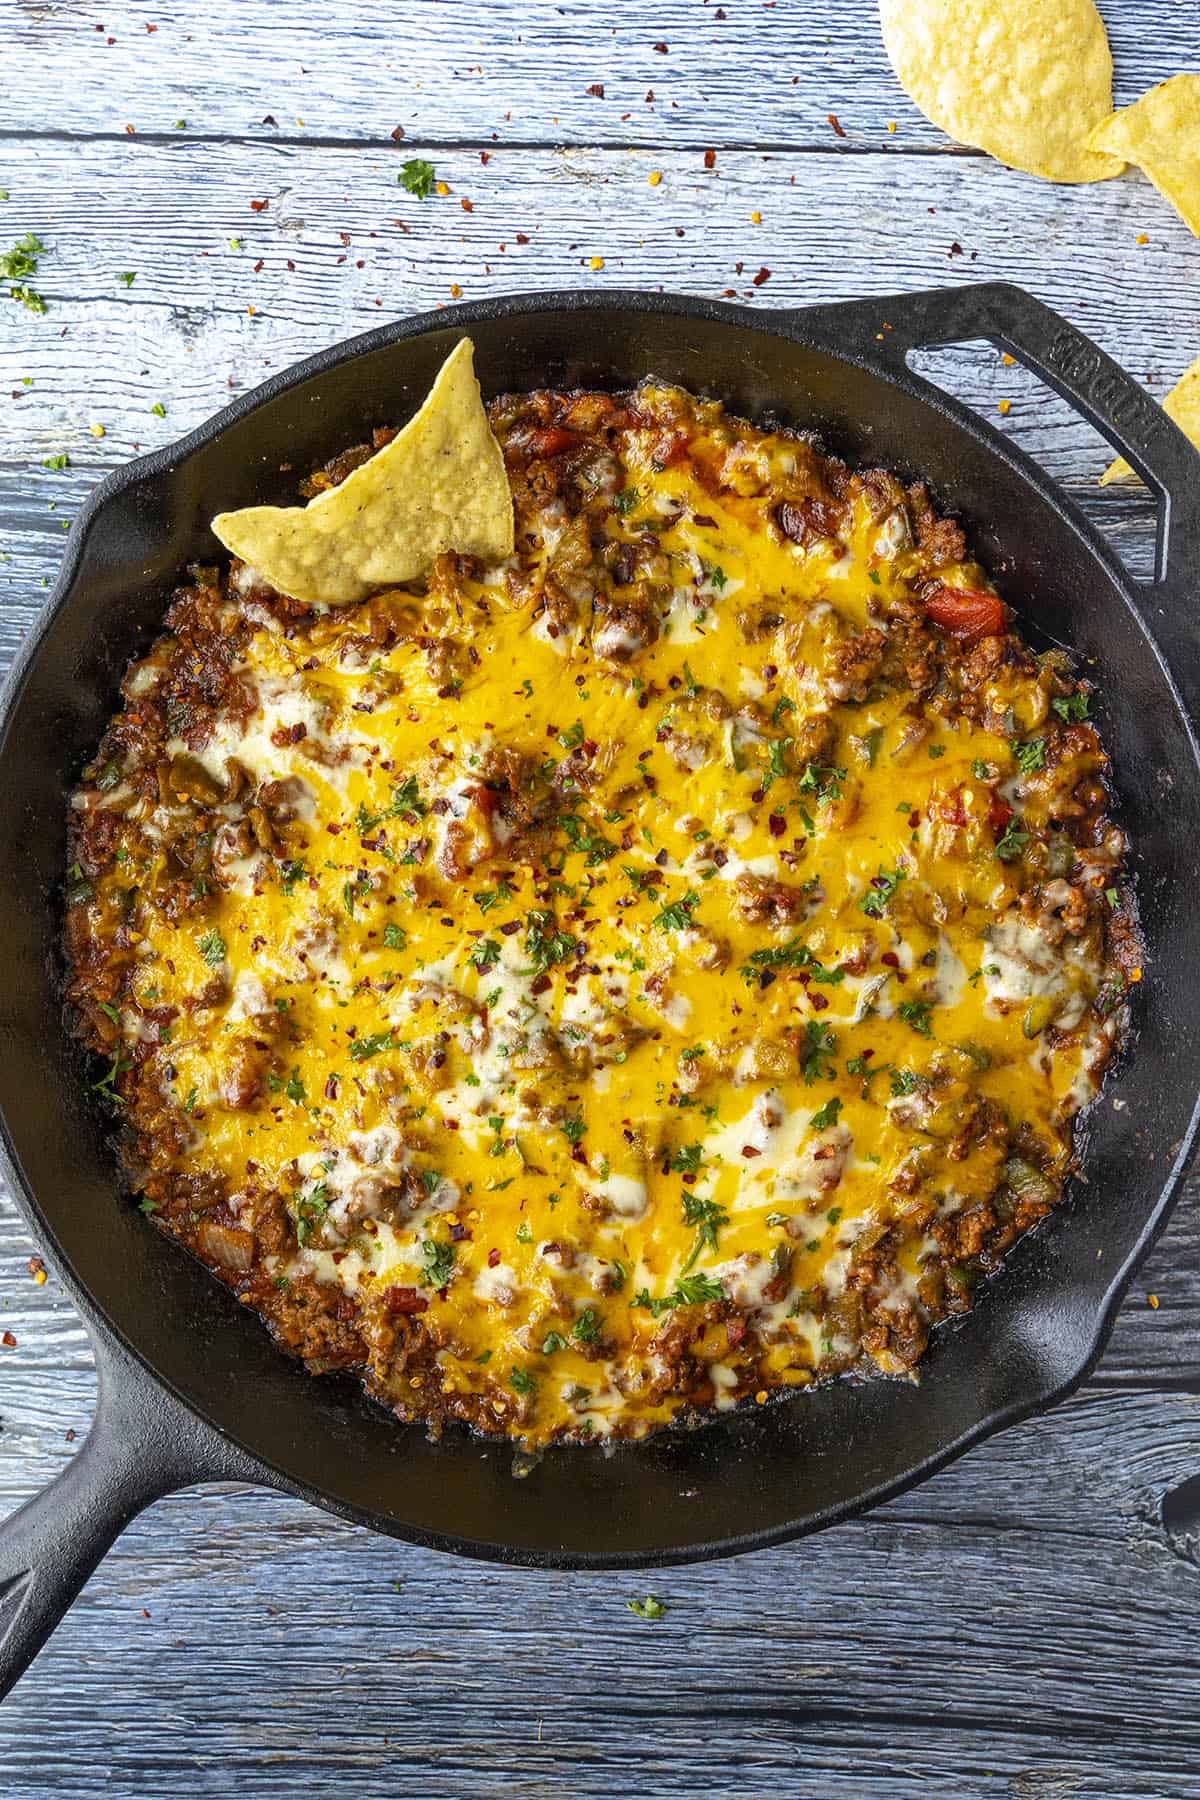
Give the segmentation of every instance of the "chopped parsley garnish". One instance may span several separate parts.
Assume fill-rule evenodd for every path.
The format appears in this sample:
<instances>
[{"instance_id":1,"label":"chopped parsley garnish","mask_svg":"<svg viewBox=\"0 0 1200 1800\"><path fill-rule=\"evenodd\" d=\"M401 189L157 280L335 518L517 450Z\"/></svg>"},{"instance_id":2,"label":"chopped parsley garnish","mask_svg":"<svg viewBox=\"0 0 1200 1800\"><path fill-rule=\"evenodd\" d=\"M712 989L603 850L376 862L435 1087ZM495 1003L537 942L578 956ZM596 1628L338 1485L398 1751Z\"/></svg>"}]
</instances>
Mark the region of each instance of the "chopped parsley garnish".
<instances>
[{"instance_id":1,"label":"chopped parsley garnish","mask_svg":"<svg viewBox=\"0 0 1200 1800\"><path fill-rule=\"evenodd\" d=\"M581 1115L566 1117L561 1123L561 1128L564 1135L572 1145L577 1144L585 1133L585 1123Z\"/></svg>"},{"instance_id":2,"label":"chopped parsley garnish","mask_svg":"<svg viewBox=\"0 0 1200 1800\"><path fill-rule=\"evenodd\" d=\"M788 772L786 753L791 740L787 738L771 740L768 745L768 762L761 784L761 791L764 797L775 781L786 776Z\"/></svg>"},{"instance_id":3,"label":"chopped parsley garnish","mask_svg":"<svg viewBox=\"0 0 1200 1800\"><path fill-rule=\"evenodd\" d=\"M702 1160L702 1144L696 1143L679 1147L669 1156L668 1168L675 1172L694 1175L699 1171Z\"/></svg>"},{"instance_id":4,"label":"chopped parsley garnish","mask_svg":"<svg viewBox=\"0 0 1200 1800\"><path fill-rule=\"evenodd\" d=\"M973 762L972 767L972 772L975 779L983 781L988 780L990 771L987 764L980 759L976 758ZM903 810L909 810L906 806Z\"/></svg>"},{"instance_id":5,"label":"chopped parsley garnish","mask_svg":"<svg viewBox=\"0 0 1200 1800\"><path fill-rule=\"evenodd\" d=\"M406 160L397 178L399 183L408 192L418 199L425 199L433 193L435 184L435 172L432 164L424 159L417 158Z\"/></svg>"},{"instance_id":6,"label":"chopped parsley garnish","mask_svg":"<svg viewBox=\"0 0 1200 1800\"><path fill-rule=\"evenodd\" d=\"M932 1003L927 1001L904 1001L898 1007L898 1016L921 1036L929 1038L933 1036L931 1021Z\"/></svg>"},{"instance_id":7,"label":"chopped parsley garnish","mask_svg":"<svg viewBox=\"0 0 1200 1800\"><path fill-rule=\"evenodd\" d=\"M477 970L483 971L493 966L499 962L501 954L501 947L494 939L485 938L474 946L471 955L471 960Z\"/></svg>"},{"instance_id":8,"label":"chopped parsley garnish","mask_svg":"<svg viewBox=\"0 0 1200 1800\"><path fill-rule=\"evenodd\" d=\"M351 1044L350 1053L352 1060L360 1062L367 1060L384 1051L394 1048L394 1041L390 1030L354 1040Z\"/></svg>"},{"instance_id":9,"label":"chopped parsley garnish","mask_svg":"<svg viewBox=\"0 0 1200 1800\"><path fill-rule=\"evenodd\" d=\"M383 926L383 943L386 948L399 950L403 950L407 943L407 936L403 928L390 921Z\"/></svg>"},{"instance_id":10,"label":"chopped parsley garnish","mask_svg":"<svg viewBox=\"0 0 1200 1800\"><path fill-rule=\"evenodd\" d=\"M725 1208L710 1200L702 1199L691 1193L685 1193L683 1197L683 1223L697 1228L697 1237L683 1266L684 1275L691 1269L703 1249L709 1248L715 1253L718 1246L718 1233L728 1222L729 1215Z\"/></svg>"},{"instance_id":11,"label":"chopped parsley garnish","mask_svg":"<svg viewBox=\"0 0 1200 1800\"><path fill-rule=\"evenodd\" d=\"M815 1131L822 1131L836 1124L842 1107L842 1101L834 1096L824 1104L812 1117L810 1121L810 1127Z\"/></svg>"},{"instance_id":12,"label":"chopped parsley garnish","mask_svg":"<svg viewBox=\"0 0 1200 1800\"><path fill-rule=\"evenodd\" d=\"M693 923L692 913L699 902L699 893L689 889L681 899L666 906L653 918L655 926L663 930L684 930L690 928Z\"/></svg>"},{"instance_id":13,"label":"chopped parsley garnish","mask_svg":"<svg viewBox=\"0 0 1200 1800\"><path fill-rule=\"evenodd\" d=\"M623 516L631 512L638 503L640 494L636 488L630 487L617 494L614 499L613 504L616 511Z\"/></svg>"},{"instance_id":14,"label":"chopped parsley garnish","mask_svg":"<svg viewBox=\"0 0 1200 1800\"><path fill-rule=\"evenodd\" d=\"M536 974L544 973L549 967L569 962L575 956L579 946L575 937L558 929L554 913L549 910L532 910L527 916L527 927L524 948Z\"/></svg>"},{"instance_id":15,"label":"chopped parsley garnish","mask_svg":"<svg viewBox=\"0 0 1200 1800\"><path fill-rule=\"evenodd\" d=\"M1066 722L1079 722L1089 717L1089 706L1090 696L1086 693L1078 692L1066 698L1055 698L1051 703L1053 709L1060 719Z\"/></svg>"},{"instance_id":16,"label":"chopped parsley garnish","mask_svg":"<svg viewBox=\"0 0 1200 1800\"><path fill-rule=\"evenodd\" d=\"M835 1078L836 1068L831 1058L837 1047L837 1039L833 1029L816 1020L809 1020L806 1025L806 1043L801 1056L801 1066L806 1084L810 1085L818 1079Z\"/></svg>"},{"instance_id":17,"label":"chopped parsley garnish","mask_svg":"<svg viewBox=\"0 0 1200 1800\"><path fill-rule=\"evenodd\" d=\"M456 1248L451 1242L426 1239L420 1245L423 1265L419 1278L420 1285L440 1290L448 1285L454 1274L456 1259Z\"/></svg>"},{"instance_id":18,"label":"chopped parsley garnish","mask_svg":"<svg viewBox=\"0 0 1200 1800\"><path fill-rule=\"evenodd\" d=\"M891 1096L895 1098L904 1097L912 1094L922 1085L921 1079L914 1071L895 1069L891 1072Z\"/></svg>"},{"instance_id":19,"label":"chopped parsley garnish","mask_svg":"<svg viewBox=\"0 0 1200 1800\"><path fill-rule=\"evenodd\" d=\"M1023 742L1017 739L1010 740L1010 746L1021 773L1033 773L1045 768L1045 742L1043 738L1035 738Z\"/></svg>"},{"instance_id":20,"label":"chopped parsley garnish","mask_svg":"<svg viewBox=\"0 0 1200 1800\"><path fill-rule=\"evenodd\" d=\"M306 1089L297 1069L293 1068L283 1091L288 1099L297 1104L304 1104L306 1100Z\"/></svg>"},{"instance_id":21,"label":"chopped parsley garnish","mask_svg":"<svg viewBox=\"0 0 1200 1800\"><path fill-rule=\"evenodd\" d=\"M896 892L900 884L906 877L904 871L897 866L892 872L881 869L859 901L860 909L869 916L878 919L884 917L886 908Z\"/></svg>"},{"instance_id":22,"label":"chopped parsley garnish","mask_svg":"<svg viewBox=\"0 0 1200 1800\"><path fill-rule=\"evenodd\" d=\"M786 713L796 711L795 704L788 696L781 696L777 701L771 713L771 720L772 724L778 725Z\"/></svg>"},{"instance_id":23,"label":"chopped parsley garnish","mask_svg":"<svg viewBox=\"0 0 1200 1800\"><path fill-rule=\"evenodd\" d=\"M127 289L131 287L136 279L136 272L129 271L118 273L117 278Z\"/></svg>"},{"instance_id":24,"label":"chopped parsley garnish","mask_svg":"<svg viewBox=\"0 0 1200 1800\"><path fill-rule=\"evenodd\" d=\"M314 1229L322 1224L329 1209L328 1186L321 1181L306 1196L297 1191L292 1194L291 1203L295 1224L297 1244L302 1248L307 1245Z\"/></svg>"},{"instance_id":25,"label":"chopped parsley garnish","mask_svg":"<svg viewBox=\"0 0 1200 1800\"><path fill-rule=\"evenodd\" d=\"M308 873L306 865L302 860L290 860L283 863L281 869L281 890L284 895L290 897L297 883L307 878Z\"/></svg>"},{"instance_id":26,"label":"chopped parsley garnish","mask_svg":"<svg viewBox=\"0 0 1200 1800\"><path fill-rule=\"evenodd\" d=\"M558 1331L550 1331L543 1340L541 1348L544 1355L550 1355L567 1347L567 1340Z\"/></svg>"},{"instance_id":27,"label":"chopped parsley garnish","mask_svg":"<svg viewBox=\"0 0 1200 1800\"><path fill-rule=\"evenodd\" d=\"M670 1294L657 1298L651 1297L647 1289L641 1289L630 1303L634 1307L646 1308L656 1319L668 1310L681 1305L701 1304L725 1298L725 1292L720 1283L701 1273L681 1275Z\"/></svg>"},{"instance_id":28,"label":"chopped parsley garnish","mask_svg":"<svg viewBox=\"0 0 1200 1800\"><path fill-rule=\"evenodd\" d=\"M507 883L501 882L496 888L481 890L475 894L474 898L481 911L486 914L496 906L512 898L513 891Z\"/></svg>"},{"instance_id":29,"label":"chopped parsley garnish","mask_svg":"<svg viewBox=\"0 0 1200 1800\"><path fill-rule=\"evenodd\" d=\"M1030 834L1020 829L1018 820L1014 818L1009 823L1003 835L996 845L994 853L995 857L1004 862L1011 862L1019 859L1025 847L1030 840Z\"/></svg>"},{"instance_id":30,"label":"chopped parsley garnish","mask_svg":"<svg viewBox=\"0 0 1200 1800\"><path fill-rule=\"evenodd\" d=\"M62 452L51 455L43 460L42 466L48 470L55 471L61 471L71 467L69 453Z\"/></svg>"},{"instance_id":31,"label":"chopped parsley garnish","mask_svg":"<svg viewBox=\"0 0 1200 1800\"><path fill-rule=\"evenodd\" d=\"M524 1395L532 1394L536 1388L536 1379L527 1371L515 1366L510 1369L510 1384L513 1390L519 1394Z\"/></svg>"},{"instance_id":32,"label":"chopped parsley garnish","mask_svg":"<svg viewBox=\"0 0 1200 1800\"><path fill-rule=\"evenodd\" d=\"M225 960L227 953L227 947L221 932L214 928L202 936L198 943L198 949L204 961L211 967L215 967Z\"/></svg>"},{"instance_id":33,"label":"chopped parsley garnish","mask_svg":"<svg viewBox=\"0 0 1200 1800\"><path fill-rule=\"evenodd\" d=\"M594 1344L600 1341L602 1334L602 1320L593 1307L587 1307L576 1319L571 1329L571 1337L583 1343Z\"/></svg>"},{"instance_id":34,"label":"chopped parsley garnish","mask_svg":"<svg viewBox=\"0 0 1200 1800\"><path fill-rule=\"evenodd\" d=\"M166 418L166 409L164 404L160 401L153 404L150 410L155 415L161 418Z\"/></svg>"},{"instance_id":35,"label":"chopped parsley garnish","mask_svg":"<svg viewBox=\"0 0 1200 1800\"><path fill-rule=\"evenodd\" d=\"M576 723L565 731L558 733L558 742L564 750L571 751L582 745L585 738L585 732L582 722L576 720Z\"/></svg>"}]
</instances>

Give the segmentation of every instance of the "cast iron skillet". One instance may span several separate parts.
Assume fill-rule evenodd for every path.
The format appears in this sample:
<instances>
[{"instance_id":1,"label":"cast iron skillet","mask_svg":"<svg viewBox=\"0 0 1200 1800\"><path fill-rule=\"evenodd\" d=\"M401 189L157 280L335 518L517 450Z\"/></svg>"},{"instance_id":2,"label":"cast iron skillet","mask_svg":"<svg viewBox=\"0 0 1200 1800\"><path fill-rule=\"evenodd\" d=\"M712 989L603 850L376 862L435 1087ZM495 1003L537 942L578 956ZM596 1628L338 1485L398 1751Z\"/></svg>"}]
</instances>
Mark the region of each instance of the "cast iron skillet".
<instances>
[{"instance_id":1,"label":"cast iron skillet","mask_svg":"<svg viewBox=\"0 0 1200 1800\"><path fill-rule=\"evenodd\" d=\"M180 443L121 469L99 486L72 529L60 582L9 679L0 720L0 936L0 1118L8 1177L23 1212L90 1327L99 1368L98 1415L85 1444L59 1479L0 1530L0 1693L25 1669L120 1529L148 1502L174 1488L213 1477L265 1483L395 1537L475 1557L546 1567L636 1567L728 1555L812 1532L898 1493L991 1433L1062 1398L1093 1366L1128 1278L1164 1220L1193 1138L1200 1073L1200 1021L1193 994L1200 944L1193 847L1200 839L1200 785L1193 725L1200 697L1194 597L1200 578L1200 460L1138 386L1066 321L1012 286L986 285L772 313L640 293L519 296L432 314L377 330L282 373ZM1087 1183L1011 1256L1006 1272L959 1327L936 1338L918 1384L849 1384L616 1451L554 1451L517 1481L511 1452L452 1433L436 1446L369 1404L349 1380L314 1380L276 1351L256 1319L119 1197L113 1155L86 1095L83 1062L63 1033L57 984L64 798L111 711L123 666L158 630L167 594L185 563L218 554L207 521L220 508L293 498L298 474L413 409L461 332L472 333L484 393L546 385L630 385L648 371L725 400L736 413L818 427L831 450L929 477L1035 635L1071 646L1100 688L1096 714L1115 766L1118 816L1131 826L1148 966L1135 1006L1138 1041L1087 1125ZM905 354L915 346L980 339L1008 349L1122 448L1161 499L1158 580L1139 586L1056 486L989 426L909 372Z\"/></svg>"}]
</instances>

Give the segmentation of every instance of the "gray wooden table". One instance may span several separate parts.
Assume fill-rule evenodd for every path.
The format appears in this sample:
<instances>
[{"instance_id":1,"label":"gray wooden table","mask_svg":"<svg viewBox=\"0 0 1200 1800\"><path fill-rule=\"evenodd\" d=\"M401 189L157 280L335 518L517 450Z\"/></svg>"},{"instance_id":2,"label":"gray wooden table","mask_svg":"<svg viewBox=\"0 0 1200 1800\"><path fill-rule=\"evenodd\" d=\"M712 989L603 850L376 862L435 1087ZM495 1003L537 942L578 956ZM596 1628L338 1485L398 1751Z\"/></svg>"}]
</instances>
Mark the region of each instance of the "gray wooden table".
<instances>
[{"instance_id":1,"label":"gray wooden table","mask_svg":"<svg viewBox=\"0 0 1200 1800\"><path fill-rule=\"evenodd\" d=\"M629 0L605 10L582 0L308 0L8 0L0 12L0 248L32 229L48 245L36 280L47 314L0 304L0 657L7 663L55 570L65 522L104 471L198 423L235 393L315 348L409 311L508 290L613 284L731 294L763 307L989 277L1013 278L1066 312L1159 394L1200 348L1200 245L1137 174L1089 188L1051 188L950 146L914 112L889 76L870 0ZM1200 1349L1195 1188L1126 1301L1108 1352L1086 1389L1050 1416L1007 1433L900 1502L802 1545L647 1579L486 1569L405 1548L261 1491L198 1488L157 1505L127 1533L0 1716L0 1791L9 1796L523 1795L946 1796L1200 1796ZM87 1429L95 1393L88 1342L53 1278L39 1287L26 1266L36 1249L6 1198L0 1214L0 1509L16 1505L57 1472ZM1148 569L1153 510L1141 490L1095 492L1106 449L1091 430L988 347L964 345L925 360L941 381L996 418L1078 495L1140 573ZM1114 44L1119 105L1180 68L1200 68L1198 0L1100 0ZM419 202L396 183L405 156L426 156L450 191ZM660 1624L640 1623L625 1603L650 1590L670 1607Z\"/></svg>"}]
</instances>

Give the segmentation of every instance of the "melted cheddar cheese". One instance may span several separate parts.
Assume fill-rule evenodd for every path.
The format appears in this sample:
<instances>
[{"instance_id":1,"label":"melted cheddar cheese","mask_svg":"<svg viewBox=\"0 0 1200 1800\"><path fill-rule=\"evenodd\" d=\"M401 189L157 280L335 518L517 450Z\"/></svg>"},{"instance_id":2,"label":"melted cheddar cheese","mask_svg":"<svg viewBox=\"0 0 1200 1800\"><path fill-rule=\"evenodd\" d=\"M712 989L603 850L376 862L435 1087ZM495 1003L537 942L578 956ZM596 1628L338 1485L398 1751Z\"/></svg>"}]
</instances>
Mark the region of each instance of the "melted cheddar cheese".
<instances>
[{"instance_id":1,"label":"melted cheddar cheese","mask_svg":"<svg viewBox=\"0 0 1200 1800\"><path fill-rule=\"evenodd\" d=\"M622 405L597 397L536 396L496 411L518 502L518 554L503 568L443 559L426 584L331 613L280 601L245 567L183 595L170 632L126 676L124 707L75 799L76 887L67 927L75 1003L125 1117L125 1152L146 1208L215 1267L314 1368L352 1366L397 1413L544 1442L642 1434L687 1408L724 1407L858 1366L906 1374L929 1332L1057 1195L1071 1155L1071 1117L1093 1093L1113 1038L1120 979L1104 946L1122 845L1102 819L1104 758L1062 658L1034 659L1010 633L984 573L930 530L924 497L883 476L853 477L794 437L761 433L671 390L647 388ZM974 604L989 631L956 626Z\"/></svg>"}]
</instances>

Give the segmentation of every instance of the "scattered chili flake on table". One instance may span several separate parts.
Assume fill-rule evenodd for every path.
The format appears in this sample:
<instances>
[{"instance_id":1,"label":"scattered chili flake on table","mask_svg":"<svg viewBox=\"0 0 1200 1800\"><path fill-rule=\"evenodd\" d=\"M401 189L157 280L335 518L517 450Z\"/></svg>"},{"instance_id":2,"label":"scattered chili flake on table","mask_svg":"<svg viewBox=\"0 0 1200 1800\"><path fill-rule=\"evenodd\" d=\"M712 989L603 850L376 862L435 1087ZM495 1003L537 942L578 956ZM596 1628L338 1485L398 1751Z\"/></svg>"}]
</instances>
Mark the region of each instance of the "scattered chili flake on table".
<instances>
[{"instance_id":1,"label":"scattered chili flake on table","mask_svg":"<svg viewBox=\"0 0 1200 1800\"><path fill-rule=\"evenodd\" d=\"M47 1273L44 1263L40 1257L35 1255L30 1258L27 1265L29 1273L38 1285L44 1285L47 1279Z\"/></svg>"},{"instance_id":2,"label":"scattered chili flake on table","mask_svg":"<svg viewBox=\"0 0 1200 1800\"><path fill-rule=\"evenodd\" d=\"M710 170L715 167L716 159L716 153L715 149L710 148L705 150L703 159L705 168Z\"/></svg>"},{"instance_id":3,"label":"scattered chili flake on table","mask_svg":"<svg viewBox=\"0 0 1200 1800\"><path fill-rule=\"evenodd\" d=\"M1159 1297L1155 1294L1149 1294L1147 1297L1149 1306L1154 1310L1158 1310L1160 1304Z\"/></svg>"},{"instance_id":4,"label":"scattered chili flake on table","mask_svg":"<svg viewBox=\"0 0 1200 1800\"><path fill-rule=\"evenodd\" d=\"M392 141L399 142L403 140L405 135L405 128L401 125L397 125L390 134Z\"/></svg>"},{"instance_id":5,"label":"scattered chili flake on table","mask_svg":"<svg viewBox=\"0 0 1200 1800\"><path fill-rule=\"evenodd\" d=\"M766 266L762 266L755 276L752 278L754 287L761 287L765 282L771 278L771 271Z\"/></svg>"},{"instance_id":6,"label":"scattered chili flake on table","mask_svg":"<svg viewBox=\"0 0 1200 1800\"><path fill-rule=\"evenodd\" d=\"M837 137L845 139L847 135L836 114L830 112L827 116L828 121Z\"/></svg>"},{"instance_id":7,"label":"scattered chili flake on table","mask_svg":"<svg viewBox=\"0 0 1200 1800\"><path fill-rule=\"evenodd\" d=\"M15 1335L9 1330L5 1330L0 1336L0 1342L6 1347L15 1347L17 1342Z\"/></svg>"},{"instance_id":8,"label":"scattered chili flake on table","mask_svg":"<svg viewBox=\"0 0 1200 1800\"><path fill-rule=\"evenodd\" d=\"M997 409L1001 416L1007 416L1011 409L1011 401L1005 397L997 403Z\"/></svg>"},{"instance_id":9,"label":"scattered chili flake on table","mask_svg":"<svg viewBox=\"0 0 1200 1800\"><path fill-rule=\"evenodd\" d=\"M253 212L260 213L268 209L269 202L266 198L261 200L253 200L249 203L250 208Z\"/></svg>"},{"instance_id":10,"label":"scattered chili flake on table","mask_svg":"<svg viewBox=\"0 0 1200 1800\"><path fill-rule=\"evenodd\" d=\"M660 185L662 178L662 172L659 170L651 170L648 176L648 183L652 188Z\"/></svg>"},{"instance_id":11,"label":"scattered chili flake on table","mask_svg":"<svg viewBox=\"0 0 1200 1800\"><path fill-rule=\"evenodd\" d=\"M605 89L603 83L598 82L590 85L586 90L587 95L592 97L601 98L605 98Z\"/></svg>"}]
</instances>

